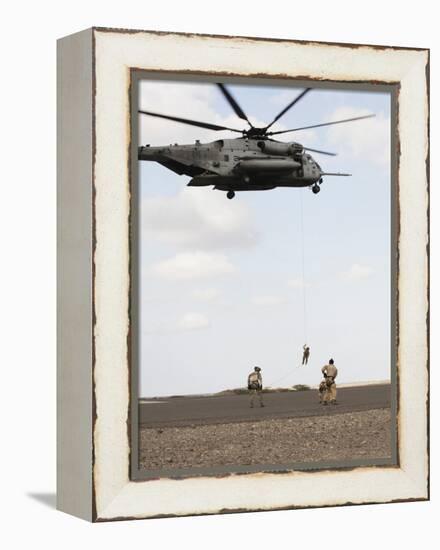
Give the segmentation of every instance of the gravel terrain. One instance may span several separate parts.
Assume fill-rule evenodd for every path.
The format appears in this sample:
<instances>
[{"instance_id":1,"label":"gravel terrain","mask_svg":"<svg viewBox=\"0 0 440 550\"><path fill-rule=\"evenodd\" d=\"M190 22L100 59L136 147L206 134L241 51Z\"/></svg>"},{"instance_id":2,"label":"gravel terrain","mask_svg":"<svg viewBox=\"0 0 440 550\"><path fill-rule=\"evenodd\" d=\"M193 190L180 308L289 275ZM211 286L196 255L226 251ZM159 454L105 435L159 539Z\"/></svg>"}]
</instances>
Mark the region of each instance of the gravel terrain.
<instances>
[{"instance_id":1,"label":"gravel terrain","mask_svg":"<svg viewBox=\"0 0 440 550\"><path fill-rule=\"evenodd\" d=\"M391 458L391 418L389 409L376 409L367 411L298 418L286 418L208 425L195 425L183 427L140 428L140 468L149 470L223 466L232 465L284 464L298 462L312 462L336 460L369 459Z\"/></svg>"}]
</instances>

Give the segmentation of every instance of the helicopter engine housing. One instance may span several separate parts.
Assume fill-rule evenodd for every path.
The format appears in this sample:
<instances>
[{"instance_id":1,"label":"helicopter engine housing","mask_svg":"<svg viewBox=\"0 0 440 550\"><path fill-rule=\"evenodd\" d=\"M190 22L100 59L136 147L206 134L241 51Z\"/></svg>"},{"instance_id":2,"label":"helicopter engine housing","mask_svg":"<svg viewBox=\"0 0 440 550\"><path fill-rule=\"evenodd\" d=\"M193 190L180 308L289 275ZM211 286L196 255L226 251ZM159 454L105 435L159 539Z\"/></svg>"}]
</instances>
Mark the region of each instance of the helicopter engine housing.
<instances>
[{"instance_id":1,"label":"helicopter engine housing","mask_svg":"<svg viewBox=\"0 0 440 550\"><path fill-rule=\"evenodd\" d=\"M269 158L265 159L248 159L240 161L236 167L236 171L247 173L257 173L261 172L272 173L288 173L300 168L301 165L291 159L280 159Z\"/></svg>"},{"instance_id":2,"label":"helicopter engine housing","mask_svg":"<svg viewBox=\"0 0 440 550\"><path fill-rule=\"evenodd\" d=\"M258 141L258 146L261 150L267 154L281 156L288 156L301 155L303 149L301 145L294 143L283 143L271 141Z\"/></svg>"}]
</instances>

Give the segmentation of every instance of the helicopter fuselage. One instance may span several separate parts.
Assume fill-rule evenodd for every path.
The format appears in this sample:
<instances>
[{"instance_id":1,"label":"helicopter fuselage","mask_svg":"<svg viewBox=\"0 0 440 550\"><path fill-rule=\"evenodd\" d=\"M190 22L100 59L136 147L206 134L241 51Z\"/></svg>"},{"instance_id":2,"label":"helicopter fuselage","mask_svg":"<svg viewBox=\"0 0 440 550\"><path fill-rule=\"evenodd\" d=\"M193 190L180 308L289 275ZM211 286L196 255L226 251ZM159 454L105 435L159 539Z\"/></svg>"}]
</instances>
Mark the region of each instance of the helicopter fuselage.
<instances>
[{"instance_id":1,"label":"helicopter fuselage","mask_svg":"<svg viewBox=\"0 0 440 550\"><path fill-rule=\"evenodd\" d=\"M303 148L301 144L294 142L286 143L264 138L253 138L244 137L232 139L221 139L208 143L196 142L190 145L146 146L138 148L138 160L157 162L180 175L186 175L192 178L187 186L212 186L216 189L232 193L236 191L267 190L279 187L313 187L315 193L319 188L318 183L322 182L322 171L317 162Z\"/></svg>"}]
</instances>

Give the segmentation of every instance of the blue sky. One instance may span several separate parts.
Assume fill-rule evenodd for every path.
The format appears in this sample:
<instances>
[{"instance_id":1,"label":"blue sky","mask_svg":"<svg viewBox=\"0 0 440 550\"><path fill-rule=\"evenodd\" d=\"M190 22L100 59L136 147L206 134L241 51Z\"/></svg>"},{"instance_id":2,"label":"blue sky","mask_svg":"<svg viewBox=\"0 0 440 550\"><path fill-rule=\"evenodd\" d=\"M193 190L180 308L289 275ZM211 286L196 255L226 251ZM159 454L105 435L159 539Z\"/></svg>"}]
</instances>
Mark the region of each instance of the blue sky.
<instances>
[{"instance_id":1,"label":"blue sky","mask_svg":"<svg viewBox=\"0 0 440 550\"><path fill-rule=\"evenodd\" d=\"M353 177L325 177L320 195L313 195L309 189L277 189L269 191L237 193L235 200L229 201L222 192L206 188L186 188L189 177L176 175L156 163L139 162L141 233L140 282L141 339L140 394L144 396L202 393L243 386L253 365L260 365L266 385L318 384L321 367L332 356L340 371L340 383L386 379L390 378L390 95L376 92L313 90L272 128L282 129L374 113L374 119L281 135L279 141L297 141L311 147L337 152L336 158L313 154L324 171L353 173ZM244 125L213 84L143 81L140 85L139 108L243 129ZM228 86L253 123L267 123L301 90L293 88L232 85ZM140 144L194 143L195 138L207 143L221 137L237 137L229 132L214 132L144 116L140 120ZM300 367L302 345L306 342L312 347L309 366ZM303 253L305 277L302 281Z\"/></svg>"}]
</instances>

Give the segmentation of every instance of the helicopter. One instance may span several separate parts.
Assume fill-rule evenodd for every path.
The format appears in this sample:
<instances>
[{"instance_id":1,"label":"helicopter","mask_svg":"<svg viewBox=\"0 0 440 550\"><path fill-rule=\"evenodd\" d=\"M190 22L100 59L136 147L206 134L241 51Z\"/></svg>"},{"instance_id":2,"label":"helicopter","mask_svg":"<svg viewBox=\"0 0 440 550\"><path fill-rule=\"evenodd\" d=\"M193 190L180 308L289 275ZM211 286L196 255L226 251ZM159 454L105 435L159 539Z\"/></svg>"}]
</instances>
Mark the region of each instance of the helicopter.
<instances>
[{"instance_id":1,"label":"helicopter","mask_svg":"<svg viewBox=\"0 0 440 550\"><path fill-rule=\"evenodd\" d=\"M324 176L351 176L346 173L325 172L309 152L332 156L337 154L326 151L305 147L297 142L282 142L275 140L272 136L308 129L350 122L375 117L372 114L285 130L269 131L271 127L309 92L313 88L305 88L265 127L254 127L241 107L225 85L217 82L217 86L237 116L248 124L249 128L241 130L224 126L142 110L137 110L141 114L215 131L228 130L235 133L240 133L241 137L217 140L209 143L202 143L197 139L194 144L184 145L153 146L147 145L138 147L138 160L157 162L175 173L192 177L187 186L213 186L215 190L225 191L228 199L233 199L237 191L270 190L279 187L310 188L314 194L319 193Z\"/></svg>"}]
</instances>

